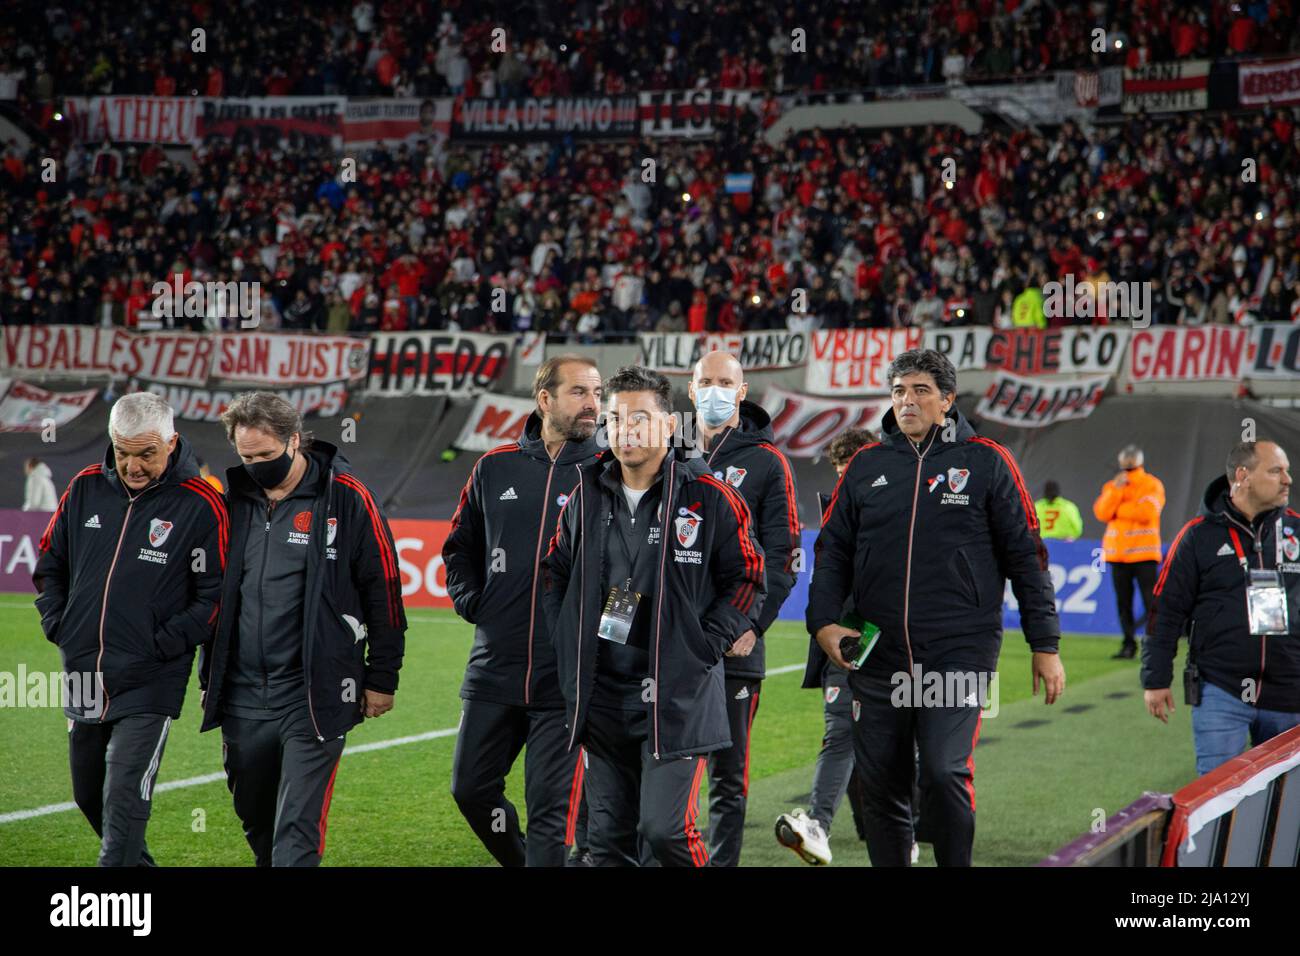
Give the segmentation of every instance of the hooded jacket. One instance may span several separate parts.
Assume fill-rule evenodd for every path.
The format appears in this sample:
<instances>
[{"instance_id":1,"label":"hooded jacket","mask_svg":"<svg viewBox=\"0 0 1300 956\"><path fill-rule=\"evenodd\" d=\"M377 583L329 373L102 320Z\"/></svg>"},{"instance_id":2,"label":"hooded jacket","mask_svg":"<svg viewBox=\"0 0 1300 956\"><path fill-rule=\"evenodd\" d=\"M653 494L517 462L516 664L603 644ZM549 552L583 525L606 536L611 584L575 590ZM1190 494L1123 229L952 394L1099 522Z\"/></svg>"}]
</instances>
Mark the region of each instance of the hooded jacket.
<instances>
[{"instance_id":1,"label":"hooded jacket","mask_svg":"<svg viewBox=\"0 0 1300 956\"><path fill-rule=\"evenodd\" d=\"M700 458L688 458L682 448L672 448L663 460L661 497L666 533L661 535L656 588L641 599L650 602L648 700L651 749L657 759L695 755L731 747L722 659L735 640L759 621L766 590L763 554L754 535L748 507L734 488L714 478ZM604 518L612 512L611 492L600 484L601 474L619 465L608 451L580 469L580 481L569 494L547 553L544 582L547 617L555 623L552 634L571 747L581 742L594 687L599 640L597 629L606 598L600 586L610 527Z\"/></svg>"},{"instance_id":2,"label":"hooded jacket","mask_svg":"<svg viewBox=\"0 0 1300 956\"><path fill-rule=\"evenodd\" d=\"M767 593L755 632L758 638L751 653L743 657L726 657L724 666L727 677L760 680L765 676L765 647L763 635L777 617L795 582L794 566L800 544L800 528L794 479L789 463L782 452L775 447L770 415L760 406L747 400L740 404L740 426L726 428L709 442L703 459L717 479L726 482L739 492L750 508L756 536L763 549L767 576Z\"/></svg>"},{"instance_id":3,"label":"hooded jacket","mask_svg":"<svg viewBox=\"0 0 1300 956\"><path fill-rule=\"evenodd\" d=\"M337 738L363 719L364 689L394 694L404 653L405 618L396 552L386 518L368 489L352 475L349 463L334 445L316 439L306 451L316 466L315 494L293 505L304 510L294 518L294 533L306 535L307 556L300 636L308 708L318 739ZM233 669L232 645L238 638L246 541L250 528L261 527L254 517L265 512L258 500L258 488L241 465L227 470L231 523L230 556L222 590L222 603L215 636L200 658L200 685L206 691L202 732L218 727L223 719L228 670Z\"/></svg>"},{"instance_id":4,"label":"hooded jacket","mask_svg":"<svg viewBox=\"0 0 1300 956\"><path fill-rule=\"evenodd\" d=\"M1263 709L1291 712L1300 711L1300 528L1300 513L1286 507L1263 512L1249 523L1231 503L1227 475L1216 478L1206 489L1199 515L1188 521L1176 536L1160 570L1143 645L1142 685L1147 689L1170 688L1178 638L1189 634L1192 657L1204 680ZM1289 636L1251 636L1246 606L1246 577L1241 558L1252 568L1280 569L1288 597ZM1235 530L1242 554L1240 559L1231 534Z\"/></svg>"},{"instance_id":5,"label":"hooded jacket","mask_svg":"<svg viewBox=\"0 0 1300 956\"><path fill-rule=\"evenodd\" d=\"M949 415L955 427L933 426L917 447L898 427L892 409L883 418L884 441L864 445L851 460L835 490L817 540L806 622L811 634L840 619L846 597L860 616L882 628L880 640L864 667L884 672L910 672L917 662L930 671L949 667L994 670L1001 647L1004 582L1011 580L1027 642L1035 652L1057 652L1060 633L1055 598L1033 502L1011 453L997 442L978 436L955 405Z\"/></svg>"},{"instance_id":6,"label":"hooded jacket","mask_svg":"<svg viewBox=\"0 0 1300 956\"><path fill-rule=\"evenodd\" d=\"M70 481L42 538L40 555L33 577L38 594L36 602L45 636L59 647L64 671L70 675L96 674L97 700L91 700L86 692L63 708L66 716L84 722L102 722L142 712L179 718L196 648L210 638L217 615L229 530L225 503L200 477L191 445L180 436L161 479L137 493L120 482L111 443L102 463L85 468Z\"/></svg>"},{"instance_id":7,"label":"hooded jacket","mask_svg":"<svg viewBox=\"0 0 1300 956\"><path fill-rule=\"evenodd\" d=\"M22 511L56 511L58 498L52 478L52 473L48 465L41 461L27 476Z\"/></svg>"},{"instance_id":8,"label":"hooded jacket","mask_svg":"<svg viewBox=\"0 0 1300 956\"><path fill-rule=\"evenodd\" d=\"M442 552L446 571L447 590L457 614L475 626L474 642L461 689L461 697L512 705L561 707L548 615L544 615L539 570L568 491L577 483L580 466L594 461L597 449L594 437L582 443L566 442L553 462L541 437L541 419L535 411L527 420L521 439L486 452L477 462L465 486Z\"/></svg>"}]
</instances>

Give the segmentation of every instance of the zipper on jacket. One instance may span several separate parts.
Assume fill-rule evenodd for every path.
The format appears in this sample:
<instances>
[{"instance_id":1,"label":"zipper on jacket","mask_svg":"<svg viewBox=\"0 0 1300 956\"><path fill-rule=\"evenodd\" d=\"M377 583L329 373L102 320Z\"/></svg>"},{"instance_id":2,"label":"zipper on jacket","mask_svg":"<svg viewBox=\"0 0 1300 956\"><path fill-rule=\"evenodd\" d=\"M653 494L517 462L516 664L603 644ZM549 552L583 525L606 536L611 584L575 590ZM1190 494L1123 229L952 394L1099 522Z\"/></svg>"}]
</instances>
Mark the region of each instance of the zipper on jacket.
<instances>
[{"instance_id":1,"label":"zipper on jacket","mask_svg":"<svg viewBox=\"0 0 1300 956\"><path fill-rule=\"evenodd\" d=\"M569 749L573 747L576 737L576 731L581 710L581 673L584 608L587 591L585 585L585 495L583 494L584 480L579 468L579 482L576 493L578 497L579 530L578 539L579 598L578 603L577 660L574 712L571 729Z\"/></svg>"},{"instance_id":2,"label":"zipper on jacket","mask_svg":"<svg viewBox=\"0 0 1300 956\"><path fill-rule=\"evenodd\" d=\"M263 709L269 709L269 678L265 653L264 626L263 622L264 596L263 586L268 554L271 544L271 516L276 503L268 499L264 532L263 556L259 573L258 588L258 627L259 651L262 673Z\"/></svg>"},{"instance_id":3,"label":"zipper on jacket","mask_svg":"<svg viewBox=\"0 0 1300 956\"><path fill-rule=\"evenodd\" d=\"M662 500L663 508L661 523L661 560L657 585L656 606L656 630L653 687L653 714L654 740L653 755L655 759L659 759L660 744L659 731L659 715L658 704L661 694L659 662L662 624L661 616L665 579L665 569L668 537L667 522L672 514L672 506L671 497L674 489L675 459L670 461L668 478L663 490Z\"/></svg>"},{"instance_id":4,"label":"zipper on jacket","mask_svg":"<svg viewBox=\"0 0 1300 956\"><path fill-rule=\"evenodd\" d=\"M134 504L136 498L131 498L128 493L128 507L123 519L113 557L106 575L101 607L99 630L99 653L96 664L96 670L105 701L105 706L99 717L101 724L106 718L111 702L103 677L102 662L105 651L105 623L108 598L113 574Z\"/></svg>"},{"instance_id":5,"label":"zipper on jacket","mask_svg":"<svg viewBox=\"0 0 1300 956\"><path fill-rule=\"evenodd\" d=\"M711 468L714 457L718 454L726 440L734 430L732 427L728 427L723 434L721 439L710 453L706 463L707 466Z\"/></svg>"},{"instance_id":6,"label":"zipper on jacket","mask_svg":"<svg viewBox=\"0 0 1300 956\"><path fill-rule=\"evenodd\" d=\"M1267 635L1261 635L1261 651L1258 682L1256 690L1255 703L1257 707L1262 694L1264 684L1263 677L1265 666L1267 639ZM1247 532L1251 537L1255 552L1258 556L1260 570L1265 568L1262 549L1255 532L1245 525L1235 520L1232 516L1225 513L1226 520L1237 525ZM1247 577L1247 587L1250 581Z\"/></svg>"},{"instance_id":7,"label":"zipper on jacket","mask_svg":"<svg viewBox=\"0 0 1300 956\"><path fill-rule=\"evenodd\" d=\"M546 526L546 516L555 463L564 448L562 444L560 451L550 463L543 497L531 586L530 618L528 635L527 664L524 689L524 705L530 704L530 689L534 639L538 581L541 557L541 548Z\"/></svg>"},{"instance_id":8,"label":"zipper on jacket","mask_svg":"<svg viewBox=\"0 0 1300 956\"><path fill-rule=\"evenodd\" d=\"M309 715L317 735L318 741L323 743L325 739L321 732L314 713L314 706L312 702L311 679L310 642L306 641L307 629L304 625L303 667ZM325 488L325 516L327 520L332 510L331 503L335 480L335 468L331 465L327 476ZM324 574L323 550L317 552L318 558L317 574ZM310 578L312 551L308 552L308 578ZM364 721L364 688L362 688L363 714ZM317 516L313 504L313 522ZM304 608L304 621L309 610ZM318 535L318 540L325 540ZM323 525L317 523L318 529ZM309 593L305 586L305 594Z\"/></svg>"},{"instance_id":9,"label":"zipper on jacket","mask_svg":"<svg viewBox=\"0 0 1300 956\"><path fill-rule=\"evenodd\" d=\"M903 625L904 638L908 656L908 674L912 677L914 665L910 641L909 618L910 594L910 579L916 512L924 458L938 433L937 427L932 431L929 443L923 452L907 438L908 444L917 456L914 490L909 529L905 576Z\"/></svg>"}]
</instances>

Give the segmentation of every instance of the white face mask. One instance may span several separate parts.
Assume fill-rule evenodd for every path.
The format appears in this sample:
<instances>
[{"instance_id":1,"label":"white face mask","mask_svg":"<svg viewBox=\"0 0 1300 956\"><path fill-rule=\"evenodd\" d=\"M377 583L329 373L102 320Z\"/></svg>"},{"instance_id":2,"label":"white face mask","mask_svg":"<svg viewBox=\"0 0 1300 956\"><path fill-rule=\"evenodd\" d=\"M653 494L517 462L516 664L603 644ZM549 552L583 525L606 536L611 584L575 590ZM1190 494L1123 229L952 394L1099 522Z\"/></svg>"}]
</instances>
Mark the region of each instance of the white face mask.
<instances>
[{"instance_id":1,"label":"white face mask","mask_svg":"<svg viewBox=\"0 0 1300 956\"><path fill-rule=\"evenodd\" d=\"M728 421L736 413L739 389L716 386L710 386L695 389L695 404L697 412L705 425L710 428L716 428Z\"/></svg>"}]
</instances>

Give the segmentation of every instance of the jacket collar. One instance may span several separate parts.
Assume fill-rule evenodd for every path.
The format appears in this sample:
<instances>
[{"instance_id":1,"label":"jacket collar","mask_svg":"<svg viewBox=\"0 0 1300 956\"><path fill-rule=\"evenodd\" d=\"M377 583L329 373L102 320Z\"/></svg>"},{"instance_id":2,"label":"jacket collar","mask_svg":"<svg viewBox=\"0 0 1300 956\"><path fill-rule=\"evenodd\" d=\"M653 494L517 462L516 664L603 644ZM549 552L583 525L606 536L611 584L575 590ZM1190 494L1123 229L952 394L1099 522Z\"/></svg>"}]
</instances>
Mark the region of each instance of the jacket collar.
<instances>
[{"instance_id":1,"label":"jacket collar","mask_svg":"<svg viewBox=\"0 0 1300 956\"><path fill-rule=\"evenodd\" d=\"M704 448L706 455L710 455L725 446L727 451L731 452L741 447L773 442L774 436L769 413L761 406L746 399L740 405L738 425L725 428L708 442L699 441L700 447Z\"/></svg>"},{"instance_id":2,"label":"jacket collar","mask_svg":"<svg viewBox=\"0 0 1300 956\"><path fill-rule=\"evenodd\" d=\"M160 487L179 484L185 480L199 476L197 461L191 445L182 435L178 435L176 446L170 455L167 468L159 479L140 492L131 492L122 482L116 468L115 457L111 440L107 446L102 465L102 473L117 494L130 498L137 497L147 491Z\"/></svg>"},{"instance_id":3,"label":"jacket collar","mask_svg":"<svg viewBox=\"0 0 1300 956\"><path fill-rule=\"evenodd\" d=\"M541 417L535 409L526 421L522 435L518 440L518 446L521 451L533 458L550 464L551 459L541 434ZM559 453L555 460L555 464L567 465L579 463L588 459L597 452L597 443L594 436L582 442L567 441L562 445Z\"/></svg>"},{"instance_id":4,"label":"jacket collar","mask_svg":"<svg viewBox=\"0 0 1300 956\"><path fill-rule=\"evenodd\" d=\"M900 430L892 407L885 414L882 420L882 442L909 452L914 448L910 439ZM948 414L948 418L954 422L956 427L954 444L962 443L976 436L974 428L954 403ZM943 425L933 425L920 442L920 448L932 447L936 444L943 444ZM935 432L940 432L936 437Z\"/></svg>"}]
</instances>

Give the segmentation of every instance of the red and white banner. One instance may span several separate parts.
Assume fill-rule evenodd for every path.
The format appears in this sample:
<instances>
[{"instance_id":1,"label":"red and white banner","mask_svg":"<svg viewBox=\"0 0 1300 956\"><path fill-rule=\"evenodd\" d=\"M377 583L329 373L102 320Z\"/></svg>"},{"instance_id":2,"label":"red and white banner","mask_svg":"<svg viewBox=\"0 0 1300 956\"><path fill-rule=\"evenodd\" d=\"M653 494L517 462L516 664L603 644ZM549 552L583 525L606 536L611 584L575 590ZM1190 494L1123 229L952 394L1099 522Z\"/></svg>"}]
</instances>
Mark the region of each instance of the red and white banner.
<instances>
[{"instance_id":1,"label":"red and white banner","mask_svg":"<svg viewBox=\"0 0 1300 956\"><path fill-rule=\"evenodd\" d=\"M98 390L94 389L73 392L59 393L48 391L21 381L12 381L6 391L0 388L0 394L5 395L0 401L0 432L39 432L51 424L56 427L68 424L84 411L96 397Z\"/></svg>"},{"instance_id":2,"label":"red and white banner","mask_svg":"<svg viewBox=\"0 0 1300 956\"><path fill-rule=\"evenodd\" d=\"M1207 107L1210 60L1190 60L1149 64L1135 69L1124 69L1122 111L1126 113L1203 110Z\"/></svg>"},{"instance_id":3,"label":"red and white banner","mask_svg":"<svg viewBox=\"0 0 1300 956\"><path fill-rule=\"evenodd\" d=\"M171 97L114 95L94 97L65 97L64 108L75 140L95 147L107 139L115 143L143 143L189 147L196 139L197 121L204 100L196 97Z\"/></svg>"},{"instance_id":4,"label":"red and white banner","mask_svg":"<svg viewBox=\"0 0 1300 956\"><path fill-rule=\"evenodd\" d=\"M504 371L514 345L514 336L451 332L386 332L371 335L366 387L370 394L380 396L434 395L448 396L476 394L491 388Z\"/></svg>"},{"instance_id":5,"label":"red and white banner","mask_svg":"<svg viewBox=\"0 0 1300 956\"><path fill-rule=\"evenodd\" d=\"M360 381L366 373L368 342L362 338L297 334L244 332L217 335L217 348L213 356L211 377L225 382L264 385L317 384L342 381Z\"/></svg>"},{"instance_id":6,"label":"red and white banner","mask_svg":"<svg viewBox=\"0 0 1300 956\"><path fill-rule=\"evenodd\" d=\"M939 351L948 357L958 372L991 369L1031 375L1084 372L1118 372L1130 334L1129 328L1114 326L1074 326L1060 329L993 329L982 327L926 330L924 337L925 347Z\"/></svg>"},{"instance_id":7,"label":"red and white banner","mask_svg":"<svg viewBox=\"0 0 1300 956\"><path fill-rule=\"evenodd\" d=\"M1238 65L1239 90L1238 97L1240 106L1282 105L1300 103L1300 58L1269 62L1243 63Z\"/></svg>"},{"instance_id":8,"label":"red and white banner","mask_svg":"<svg viewBox=\"0 0 1300 956\"><path fill-rule=\"evenodd\" d=\"M176 417L186 421L217 422L239 392L231 389L183 386L133 380L133 390L147 390L164 398L172 408ZM290 403L305 417L331 417L341 414L346 406L349 395L347 383L339 381L320 385L305 385L288 389L269 389Z\"/></svg>"},{"instance_id":9,"label":"red and white banner","mask_svg":"<svg viewBox=\"0 0 1300 956\"><path fill-rule=\"evenodd\" d=\"M890 387L886 377L889 364L899 353L922 346L923 330L919 328L902 329L837 329L810 333L810 353L808 357L805 390L815 395L861 395L887 393Z\"/></svg>"},{"instance_id":10,"label":"red and white banner","mask_svg":"<svg viewBox=\"0 0 1300 956\"><path fill-rule=\"evenodd\" d=\"M867 399L861 400L827 399L803 394L775 386L768 386L761 404L771 416L775 445L789 457L812 458L819 456L828 443L848 428L860 428L878 432L882 417L891 405L890 399Z\"/></svg>"},{"instance_id":11,"label":"red and white banner","mask_svg":"<svg viewBox=\"0 0 1300 956\"><path fill-rule=\"evenodd\" d=\"M756 97L754 91L739 89L646 90L638 94L640 127L642 136L660 138L701 138L713 136L717 131L717 125L727 121L744 108Z\"/></svg>"},{"instance_id":12,"label":"red and white banner","mask_svg":"<svg viewBox=\"0 0 1300 956\"><path fill-rule=\"evenodd\" d=\"M1249 365L1244 374L1251 379L1280 379L1300 381L1300 325L1289 323L1260 323L1251 327L1251 337L1248 349Z\"/></svg>"},{"instance_id":13,"label":"red and white banner","mask_svg":"<svg viewBox=\"0 0 1300 956\"><path fill-rule=\"evenodd\" d=\"M504 395L482 394L477 399L457 438L453 443L455 447L465 450L486 451L498 445L517 440L521 437L528 418L537 407L532 398L520 398Z\"/></svg>"},{"instance_id":14,"label":"red and white banner","mask_svg":"<svg viewBox=\"0 0 1300 956\"><path fill-rule=\"evenodd\" d=\"M397 551L404 607L431 607L452 608L452 603L447 593L445 568L442 557L442 549L451 527L450 520L390 519L389 523Z\"/></svg>"},{"instance_id":15,"label":"red and white banner","mask_svg":"<svg viewBox=\"0 0 1300 956\"><path fill-rule=\"evenodd\" d=\"M347 100L343 121L343 139L345 149L368 148L382 144L415 146L425 139L434 142L444 141L450 136L453 99L449 98L431 98L427 99L395 99Z\"/></svg>"},{"instance_id":16,"label":"red and white banner","mask_svg":"<svg viewBox=\"0 0 1300 956\"><path fill-rule=\"evenodd\" d=\"M975 412L984 419L1018 427L1040 428L1062 421L1088 417L1100 401L1110 379L1109 374L1068 381L1055 378L1027 378L999 371L990 384Z\"/></svg>"},{"instance_id":17,"label":"red and white banner","mask_svg":"<svg viewBox=\"0 0 1300 956\"><path fill-rule=\"evenodd\" d=\"M1200 327L1155 327L1132 330L1126 376L1132 382L1188 382L1202 380L1237 380L1248 374L1247 351L1252 330L1245 327L1204 326Z\"/></svg>"},{"instance_id":18,"label":"red and white banner","mask_svg":"<svg viewBox=\"0 0 1300 956\"><path fill-rule=\"evenodd\" d=\"M732 334L658 333L639 333L638 340L640 355L637 365L667 374L692 374L695 365L703 355L715 350L728 352L735 356L745 371L773 370L796 367L807 362L808 348L807 333L782 330L771 330Z\"/></svg>"},{"instance_id":19,"label":"red and white banner","mask_svg":"<svg viewBox=\"0 0 1300 956\"><path fill-rule=\"evenodd\" d=\"M140 377L172 384L202 385L208 376L215 340L213 336L189 332L132 333L122 329L107 329L85 326L8 326L3 329L3 350L0 354L0 371L32 374L47 379L101 377Z\"/></svg>"},{"instance_id":20,"label":"red and white banner","mask_svg":"<svg viewBox=\"0 0 1300 956\"><path fill-rule=\"evenodd\" d=\"M521 333L518 348L518 360L521 366L540 366L544 360L547 336L544 331L530 331Z\"/></svg>"},{"instance_id":21,"label":"red and white banner","mask_svg":"<svg viewBox=\"0 0 1300 956\"><path fill-rule=\"evenodd\" d=\"M317 97L263 97L243 99L204 99L197 123L197 134L200 139L217 136L241 139L247 137L255 147L278 148L282 140L300 144L317 143L341 150L343 141L343 119L347 99L337 96Z\"/></svg>"}]
</instances>

